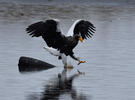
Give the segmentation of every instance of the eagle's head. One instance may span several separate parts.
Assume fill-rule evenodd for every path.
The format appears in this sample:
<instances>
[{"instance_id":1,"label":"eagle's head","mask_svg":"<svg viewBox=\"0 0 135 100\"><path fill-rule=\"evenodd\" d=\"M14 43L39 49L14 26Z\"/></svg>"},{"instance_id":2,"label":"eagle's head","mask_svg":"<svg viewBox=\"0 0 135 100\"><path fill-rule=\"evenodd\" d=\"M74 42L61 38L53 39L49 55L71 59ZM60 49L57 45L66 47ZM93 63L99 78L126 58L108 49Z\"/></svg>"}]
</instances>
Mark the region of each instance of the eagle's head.
<instances>
[{"instance_id":1,"label":"eagle's head","mask_svg":"<svg viewBox=\"0 0 135 100\"><path fill-rule=\"evenodd\" d=\"M83 42L83 38L82 38L81 34L75 34L74 37L77 41Z\"/></svg>"}]
</instances>

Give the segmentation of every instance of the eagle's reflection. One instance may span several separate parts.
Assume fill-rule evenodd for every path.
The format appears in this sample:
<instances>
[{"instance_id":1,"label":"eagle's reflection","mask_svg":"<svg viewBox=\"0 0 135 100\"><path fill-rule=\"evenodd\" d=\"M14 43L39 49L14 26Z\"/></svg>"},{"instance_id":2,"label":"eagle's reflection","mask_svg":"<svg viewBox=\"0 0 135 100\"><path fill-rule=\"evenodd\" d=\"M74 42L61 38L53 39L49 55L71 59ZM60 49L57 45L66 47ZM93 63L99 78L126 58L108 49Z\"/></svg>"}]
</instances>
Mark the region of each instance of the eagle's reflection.
<instances>
[{"instance_id":1,"label":"eagle's reflection","mask_svg":"<svg viewBox=\"0 0 135 100\"><path fill-rule=\"evenodd\" d=\"M86 100L86 97L82 94L78 94L75 88L72 84L73 84L73 80L81 75L82 73L79 72L69 77L67 77L67 72L65 68L62 72L63 73L59 73L58 76L53 84L49 85L46 85L45 87L45 91L44 91L42 96L41 99L42 100L59 100L59 97L64 94L70 94L70 98L72 98L72 100Z\"/></svg>"},{"instance_id":2,"label":"eagle's reflection","mask_svg":"<svg viewBox=\"0 0 135 100\"><path fill-rule=\"evenodd\" d=\"M79 72L79 71L72 75L68 77L67 76L67 70L65 69L60 73L59 73L57 77L54 79L48 81L50 81L46 86L45 84L44 90L40 96L40 98L35 97L35 95L30 95L28 100L87 100L86 96L82 93L78 93L76 90L76 89L73 85L73 83L74 79L75 79L84 73ZM90 100L90 98L88 99Z\"/></svg>"}]
</instances>

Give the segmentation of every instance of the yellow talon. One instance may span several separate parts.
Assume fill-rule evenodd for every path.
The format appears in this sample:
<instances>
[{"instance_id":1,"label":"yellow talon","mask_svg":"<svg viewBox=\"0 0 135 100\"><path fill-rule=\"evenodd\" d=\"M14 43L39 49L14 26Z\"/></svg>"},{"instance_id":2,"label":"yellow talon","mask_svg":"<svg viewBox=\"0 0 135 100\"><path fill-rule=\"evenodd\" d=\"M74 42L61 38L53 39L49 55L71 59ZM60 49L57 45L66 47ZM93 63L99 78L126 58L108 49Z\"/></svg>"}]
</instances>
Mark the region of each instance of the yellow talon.
<instances>
[{"instance_id":1,"label":"yellow talon","mask_svg":"<svg viewBox=\"0 0 135 100\"><path fill-rule=\"evenodd\" d=\"M70 66L67 64L66 63L64 67L67 71L69 69L73 69L73 66Z\"/></svg>"},{"instance_id":2,"label":"yellow talon","mask_svg":"<svg viewBox=\"0 0 135 100\"><path fill-rule=\"evenodd\" d=\"M77 60L79 61L78 64L78 65L82 63L85 63L86 61Z\"/></svg>"}]
</instances>

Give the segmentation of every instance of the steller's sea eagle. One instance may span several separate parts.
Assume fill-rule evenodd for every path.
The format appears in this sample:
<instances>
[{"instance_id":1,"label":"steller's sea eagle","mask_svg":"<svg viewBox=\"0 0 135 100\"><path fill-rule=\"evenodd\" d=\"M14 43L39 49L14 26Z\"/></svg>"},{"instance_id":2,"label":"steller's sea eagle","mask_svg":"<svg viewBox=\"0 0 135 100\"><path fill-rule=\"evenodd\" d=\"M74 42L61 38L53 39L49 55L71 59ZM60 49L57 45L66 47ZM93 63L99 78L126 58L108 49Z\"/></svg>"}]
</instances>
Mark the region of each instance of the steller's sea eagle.
<instances>
[{"instance_id":1,"label":"steller's sea eagle","mask_svg":"<svg viewBox=\"0 0 135 100\"><path fill-rule=\"evenodd\" d=\"M58 56L59 59L62 59L62 61L65 67L69 67L66 60L67 56L69 56L73 58L73 59L78 61L78 66L80 63L84 63L86 61L82 61L77 57L75 57L73 50L76 46L78 43L80 39L81 43L83 40L93 36L93 34L95 31L95 27L91 22L84 20L76 20L71 27L67 33L67 35L62 34L61 30L60 29L59 20L53 19L48 19L50 20L35 22L37 23L32 24L26 28L27 33L33 37L38 37L42 36L42 37L46 43L48 47L43 47L52 54L56 56Z\"/></svg>"}]
</instances>

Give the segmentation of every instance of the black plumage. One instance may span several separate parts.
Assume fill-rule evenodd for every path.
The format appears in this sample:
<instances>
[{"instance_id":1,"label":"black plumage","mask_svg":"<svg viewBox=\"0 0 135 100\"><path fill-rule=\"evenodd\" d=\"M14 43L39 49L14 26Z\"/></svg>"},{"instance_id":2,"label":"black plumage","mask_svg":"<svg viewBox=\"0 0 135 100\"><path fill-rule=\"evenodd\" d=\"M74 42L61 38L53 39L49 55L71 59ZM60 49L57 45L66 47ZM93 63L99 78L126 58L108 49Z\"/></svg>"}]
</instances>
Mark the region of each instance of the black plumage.
<instances>
[{"instance_id":1,"label":"black plumage","mask_svg":"<svg viewBox=\"0 0 135 100\"><path fill-rule=\"evenodd\" d=\"M93 36L93 33L95 33L95 26L91 23L89 21L81 20L81 21L77 23L74 29L74 35L77 34L79 34L80 33L83 39L86 39Z\"/></svg>"},{"instance_id":2,"label":"black plumage","mask_svg":"<svg viewBox=\"0 0 135 100\"><path fill-rule=\"evenodd\" d=\"M73 54L73 48L78 44L79 38L80 37L84 38L82 39L88 39L86 38L92 37L92 36L95 31L95 27L91 22L83 20L79 20L76 24L73 31L73 36L66 36L62 34L59 28L59 22L55 20L51 19L52 20L46 20L45 22L43 21L38 22L31 25L26 29L27 33L33 37L37 37L42 36L42 37L45 41L48 46L56 49L62 53L63 53L68 56L69 55L73 58L74 58L73 56L74 52Z\"/></svg>"},{"instance_id":3,"label":"black plumage","mask_svg":"<svg viewBox=\"0 0 135 100\"><path fill-rule=\"evenodd\" d=\"M60 49L63 44L63 39L65 38L64 35L60 34L62 33L57 30L57 25L58 23L56 21L52 20L46 20L45 22L41 21L33 24L29 26L26 30L29 34L30 32L29 36L30 35L33 37L37 37L42 36L42 37L45 41L49 47L52 47L56 49Z\"/></svg>"}]
</instances>

